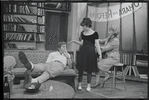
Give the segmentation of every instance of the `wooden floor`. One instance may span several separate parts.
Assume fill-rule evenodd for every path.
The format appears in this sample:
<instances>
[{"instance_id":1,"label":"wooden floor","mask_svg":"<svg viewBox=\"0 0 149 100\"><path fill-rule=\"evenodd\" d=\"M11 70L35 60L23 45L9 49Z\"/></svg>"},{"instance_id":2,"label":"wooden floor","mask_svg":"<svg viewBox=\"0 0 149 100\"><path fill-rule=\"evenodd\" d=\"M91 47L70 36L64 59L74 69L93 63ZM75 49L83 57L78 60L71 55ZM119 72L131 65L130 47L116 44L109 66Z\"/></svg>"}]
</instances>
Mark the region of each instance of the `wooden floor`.
<instances>
[{"instance_id":1,"label":"wooden floor","mask_svg":"<svg viewBox=\"0 0 149 100\"><path fill-rule=\"evenodd\" d=\"M84 75L82 84L83 90L81 91L76 91L76 93L74 97L75 98L147 98L148 94L148 85L147 81L149 80L145 79L140 79L139 77L131 76L126 76L126 86L127 90L125 92L124 87L123 83L117 84L116 87L115 91L112 94L111 91L111 87L112 79L111 79L108 81L106 83L104 88L98 87L94 89L90 89L92 90L89 92L86 91L87 82L86 81L86 75L85 77ZM91 82L92 86L95 82L95 78L93 75L92 80L92 84ZM100 80L102 83L103 79L103 78L101 78Z\"/></svg>"},{"instance_id":2,"label":"wooden floor","mask_svg":"<svg viewBox=\"0 0 149 100\"><path fill-rule=\"evenodd\" d=\"M106 83L104 88L98 87L94 89L90 89L92 90L89 92L86 91L87 82L86 78L87 80L86 74L85 76L84 74L83 79L82 85L83 89L82 91L77 91L77 89L73 98L75 99L76 98L82 99L87 98L99 98L97 99L102 98L138 98L142 99L143 98L147 98L148 96L148 85L147 80L148 82L147 78L145 81L145 79L141 79L138 77L130 76L126 76L126 86L127 90L125 92L124 87L125 86L121 83L116 85L115 91L112 93L111 94L112 79L108 80ZM95 82L95 76L93 76L92 79L91 85L93 85ZM101 77L100 80L100 82L102 82L104 77ZM76 88L77 86L77 77L76 79ZM117 81L119 81L118 79Z\"/></svg>"}]
</instances>

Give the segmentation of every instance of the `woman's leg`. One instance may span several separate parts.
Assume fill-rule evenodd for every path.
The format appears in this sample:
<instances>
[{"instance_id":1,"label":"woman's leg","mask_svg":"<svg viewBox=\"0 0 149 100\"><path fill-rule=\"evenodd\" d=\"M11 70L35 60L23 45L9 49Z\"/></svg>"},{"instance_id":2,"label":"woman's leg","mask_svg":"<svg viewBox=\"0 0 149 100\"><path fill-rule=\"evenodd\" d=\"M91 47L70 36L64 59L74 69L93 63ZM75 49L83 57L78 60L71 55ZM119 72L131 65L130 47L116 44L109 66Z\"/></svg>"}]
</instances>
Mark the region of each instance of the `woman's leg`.
<instances>
[{"instance_id":1,"label":"woman's leg","mask_svg":"<svg viewBox=\"0 0 149 100\"><path fill-rule=\"evenodd\" d=\"M87 83L87 89L85 90L90 91L91 90L91 86L90 85L92 77L92 73L87 73L87 81L88 85Z\"/></svg>"},{"instance_id":2,"label":"woman's leg","mask_svg":"<svg viewBox=\"0 0 149 100\"><path fill-rule=\"evenodd\" d=\"M95 87L100 86L100 82L99 82L101 74L101 73L100 69L99 72L96 73L95 84L93 87L93 88L97 88Z\"/></svg>"},{"instance_id":3,"label":"woman's leg","mask_svg":"<svg viewBox=\"0 0 149 100\"><path fill-rule=\"evenodd\" d=\"M99 82L101 71L99 70L100 71L96 73L96 77L95 84L98 84Z\"/></svg>"},{"instance_id":4,"label":"woman's leg","mask_svg":"<svg viewBox=\"0 0 149 100\"><path fill-rule=\"evenodd\" d=\"M83 75L83 71L79 71L78 80L78 86L79 84L78 89L80 89L81 91L82 87L81 84Z\"/></svg>"},{"instance_id":5,"label":"woman's leg","mask_svg":"<svg viewBox=\"0 0 149 100\"><path fill-rule=\"evenodd\" d=\"M91 73L87 73L87 83L90 84L91 83L92 75Z\"/></svg>"}]
</instances>

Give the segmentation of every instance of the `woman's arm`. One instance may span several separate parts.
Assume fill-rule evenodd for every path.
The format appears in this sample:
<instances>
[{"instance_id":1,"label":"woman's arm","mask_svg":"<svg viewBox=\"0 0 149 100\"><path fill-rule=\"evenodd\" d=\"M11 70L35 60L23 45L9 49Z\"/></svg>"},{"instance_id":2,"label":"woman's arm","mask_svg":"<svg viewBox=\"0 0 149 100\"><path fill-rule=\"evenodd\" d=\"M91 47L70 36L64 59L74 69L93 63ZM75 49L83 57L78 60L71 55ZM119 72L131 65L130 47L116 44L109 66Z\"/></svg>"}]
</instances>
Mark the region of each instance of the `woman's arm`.
<instances>
[{"instance_id":1,"label":"woman's arm","mask_svg":"<svg viewBox=\"0 0 149 100\"><path fill-rule=\"evenodd\" d=\"M112 42L105 46L101 47L101 52L106 52L110 51L116 47L117 46L119 46L119 40L116 38L112 40Z\"/></svg>"},{"instance_id":2,"label":"woman's arm","mask_svg":"<svg viewBox=\"0 0 149 100\"><path fill-rule=\"evenodd\" d=\"M102 55L99 42L97 38L95 41L95 46L99 55L100 55L100 60L102 57Z\"/></svg>"},{"instance_id":3,"label":"woman's arm","mask_svg":"<svg viewBox=\"0 0 149 100\"><path fill-rule=\"evenodd\" d=\"M74 43L80 45L84 44L83 43L83 40L79 41L73 40L69 42L68 41L68 45L70 43Z\"/></svg>"},{"instance_id":4,"label":"woman's arm","mask_svg":"<svg viewBox=\"0 0 149 100\"><path fill-rule=\"evenodd\" d=\"M98 39L99 43L104 44L107 40L108 39L111 37L108 37L104 39Z\"/></svg>"}]
</instances>

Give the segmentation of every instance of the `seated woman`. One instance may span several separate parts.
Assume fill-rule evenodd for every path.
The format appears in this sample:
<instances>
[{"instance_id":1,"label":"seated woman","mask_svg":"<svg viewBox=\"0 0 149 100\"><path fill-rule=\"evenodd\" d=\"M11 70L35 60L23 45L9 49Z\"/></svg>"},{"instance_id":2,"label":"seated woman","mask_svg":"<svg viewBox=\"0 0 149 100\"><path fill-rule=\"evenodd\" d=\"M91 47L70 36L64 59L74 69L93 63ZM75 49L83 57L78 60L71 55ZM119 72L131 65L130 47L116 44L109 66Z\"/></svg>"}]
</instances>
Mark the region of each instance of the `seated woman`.
<instances>
[{"instance_id":1,"label":"seated woman","mask_svg":"<svg viewBox=\"0 0 149 100\"><path fill-rule=\"evenodd\" d=\"M111 25L111 26L108 31L108 35L110 35L105 39L98 39L99 43L104 43L104 45L102 46L100 46L103 58L103 59L98 62L98 65L99 71L100 72L96 73L96 82L94 86L92 87L95 88L98 86L100 86L99 80L101 72L104 72L105 73L105 77L103 82L102 83L102 87L103 87L105 83L110 77L108 73L107 73L111 67L115 64L119 62L119 40L117 36L118 34L117 27L115 25Z\"/></svg>"}]
</instances>

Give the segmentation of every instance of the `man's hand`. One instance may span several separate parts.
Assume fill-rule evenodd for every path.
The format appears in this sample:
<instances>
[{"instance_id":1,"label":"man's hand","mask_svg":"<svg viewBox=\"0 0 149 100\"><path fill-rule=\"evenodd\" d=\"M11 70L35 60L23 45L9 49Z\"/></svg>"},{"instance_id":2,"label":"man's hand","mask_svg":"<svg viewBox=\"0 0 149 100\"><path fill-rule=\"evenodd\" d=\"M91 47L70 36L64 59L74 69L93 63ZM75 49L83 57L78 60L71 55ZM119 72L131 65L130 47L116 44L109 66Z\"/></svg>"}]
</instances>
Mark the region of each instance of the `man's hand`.
<instances>
[{"instance_id":1,"label":"man's hand","mask_svg":"<svg viewBox=\"0 0 149 100\"><path fill-rule=\"evenodd\" d=\"M64 51L64 53L63 53L66 58L69 59L70 57L69 53L66 51L68 50Z\"/></svg>"}]
</instances>

